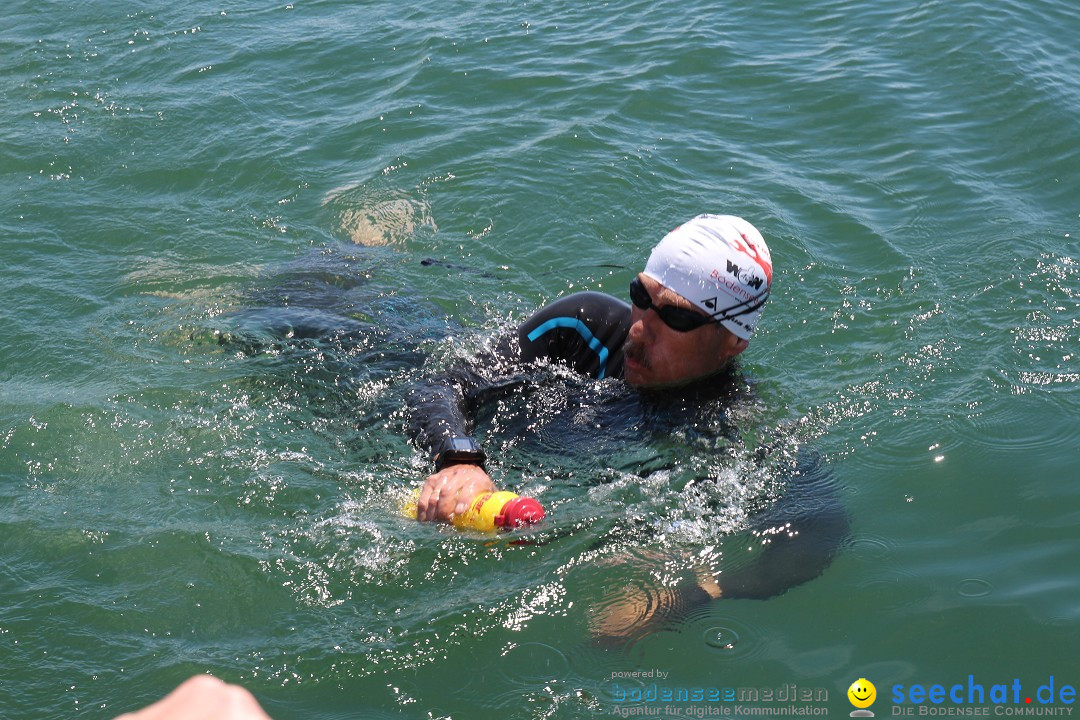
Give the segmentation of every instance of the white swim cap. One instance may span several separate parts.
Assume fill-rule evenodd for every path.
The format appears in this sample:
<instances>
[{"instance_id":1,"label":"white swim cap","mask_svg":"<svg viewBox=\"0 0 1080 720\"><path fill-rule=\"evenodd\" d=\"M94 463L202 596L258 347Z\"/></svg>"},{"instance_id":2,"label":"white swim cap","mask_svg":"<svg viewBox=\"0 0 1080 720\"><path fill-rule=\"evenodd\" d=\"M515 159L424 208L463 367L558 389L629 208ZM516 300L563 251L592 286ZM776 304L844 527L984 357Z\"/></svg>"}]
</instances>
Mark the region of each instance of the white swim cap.
<instances>
[{"instance_id":1,"label":"white swim cap","mask_svg":"<svg viewBox=\"0 0 1080 720\"><path fill-rule=\"evenodd\" d=\"M750 223L736 216L703 214L696 217L666 235L651 253L644 274L680 295L717 320L739 338L749 339L755 328L770 290L772 273L771 254L762 236Z\"/></svg>"}]
</instances>

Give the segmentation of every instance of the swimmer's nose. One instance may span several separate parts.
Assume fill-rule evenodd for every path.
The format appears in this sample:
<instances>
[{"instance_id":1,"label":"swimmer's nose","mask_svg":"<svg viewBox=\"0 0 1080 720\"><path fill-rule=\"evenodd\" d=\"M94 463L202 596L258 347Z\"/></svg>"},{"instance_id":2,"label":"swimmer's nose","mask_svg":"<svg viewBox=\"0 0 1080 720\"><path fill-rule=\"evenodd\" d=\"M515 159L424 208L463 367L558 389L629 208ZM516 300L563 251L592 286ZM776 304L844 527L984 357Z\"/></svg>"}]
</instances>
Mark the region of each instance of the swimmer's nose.
<instances>
[{"instance_id":1,"label":"swimmer's nose","mask_svg":"<svg viewBox=\"0 0 1080 720\"><path fill-rule=\"evenodd\" d=\"M628 338L631 342L640 343L644 338L645 329L644 326L644 318L640 315L633 319L628 334Z\"/></svg>"},{"instance_id":2,"label":"swimmer's nose","mask_svg":"<svg viewBox=\"0 0 1080 720\"><path fill-rule=\"evenodd\" d=\"M657 329L657 323L663 324L658 314L653 309L643 310L635 307L632 316L632 323L629 334L630 338L636 341L650 341L655 337Z\"/></svg>"}]
</instances>

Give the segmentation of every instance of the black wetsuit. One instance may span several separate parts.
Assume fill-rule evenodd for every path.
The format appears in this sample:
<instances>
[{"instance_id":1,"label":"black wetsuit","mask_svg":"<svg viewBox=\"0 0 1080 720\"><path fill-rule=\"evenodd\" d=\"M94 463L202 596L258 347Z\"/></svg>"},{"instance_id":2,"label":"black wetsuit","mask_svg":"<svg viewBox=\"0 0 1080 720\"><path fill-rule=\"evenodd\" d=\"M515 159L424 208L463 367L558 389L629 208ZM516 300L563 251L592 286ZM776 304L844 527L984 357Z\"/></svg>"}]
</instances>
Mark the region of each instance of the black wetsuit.
<instances>
[{"instance_id":1,"label":"black wetsuit","mask_svg":"<svg viewBox=\"0 0 1080 720\"><path fill-rule=\"evenodd\" d=\"M528 382L517 371L541 361L555 362L594 379L622 379L624 371L624 346L629 332L631 311L628 303L603 293L587 291L567 296L542 308L497 344L472 362L459 365L409 394L410 432L414 439L436 459L447 438L468 436L472 430L472 420L480 406L512 392ZM745 380L733 362L725 371L679 387L654 392L640 391L641 400L652 419L662 419L658 430L685 422L696 410L707 409L749 394ZM725 422L714 428L721 434L729 434Z\"/></svg>"},{"instance_id":2,"label":"black wetsuit","mask_svg":"<svg viewBox=\"0 0 1080 720\"><path fill-rule=\"evenodd\" d=\"M555 361L594 379L622 378L624 370L624 347L630 327L630 305L620 300L598 292L581 292L553 302L535 313L514 332L473 362L461 364L410 394L411 435L435 458L447 437L469 435L477 410L495 398L508 396L528 382L518 370L538 361ZM749 529L753 534L774 537L755 565L726 575L724 590L728 597L769 597L819 575L847 536L848 522L831 476L815 458L803 456L786 483L781 499L759 506ZM712 420L706 433L734 439L738 432L726 417L726 408L737 401L752 401L753 393L734 364L727 371L663 393L637 392L642 410L658 434L684 429L704 416ZM631 470L643 474L678 463L678 458L664 457Z\"/></svg>"},{"instance_id":3,"label":"black wetsuit","mask_svg":"<svg viewBox=\"0 0 1080 720\"><path fill-rule=\"evenodd\" d=\"M584 374L600 379L622 377L624 368L623 347L629 331L631 310L628 304L611 296L595 292L580 292L557 301L540 310L518 328L517 336L521 360L527 362L543 359L557 360Z\"/></svg>"},{"instance_id":4,"label":"black wetsuit","mask_svg":"<svg viewBox=\"0 0 1080 720\"><path fill-rule=\"evenodd\" d=\"M437 454L445 438L471 435L474 419L497 406L496 400L549 383L550 376L536 370L547 362L568 366L584 377L601 380L624 377L624 347L630 327L630 306L617 298L594 292L579 292L540 309L515 331L467 362L459 362L411 390L407 399L410 433L420 447ZM686 468L687 451L716 458L741 445L740 431L728 416L730 408L751 408L755 397L737 368L680 388L654 392L630 390L621 383L596 383L596 392L567 380L562 389L568 405L576 395L591 395L572 408L601 414L590 423L603 429L585 433L567 411L544 416L552 425L536 431L535 415L521 419L515 456L543 451L553 439L566 450L585 439L591 454L614 472L646 476L682 467L692 483L711 479ZM780 500L762 499L747 529L759 534L790 525L798 532L780 533L754 564L725 576L724 591L726 596L769 597L819 575L847 535L848 522L830 474L813 456L802 452L796 467L791 468ZM425 360L413 337L385 336L383 329L348 321L346 312L358 298L340 292L339 282L314 282L308 273L302 276L299 291L326 285L326 292L313 299L291 291L289 298L311 301L282 308L275 303L233 315L219 342L236 342L256 347L308 338L350 351L338 353L344 376L359 360L365 377L388 377L401 368L418 369ZM496 415L502 436L515 433L508 410L528 403L517 396Z\"/></svg>"},{"instance_id":5,"label":"black wetsuit","mask_svg":"<svg viewBox=\"0 0 1080 720\"><path fill-rule=\"evenodd\" d=\"M630 305L611 296L596 292L580 292L561 299L539 310L517 329L516 333L503 339L488 355L467 366L459 366L412 393L409 398L411 435L436 458L447 437L467 437L472 429L471 415L478 403L509 391L521 382L505 371L515 365L545 360L560 362L580 373L599 379L622 377L624 366L623 346L630 328Z\"/></svg>"}]
</instances>

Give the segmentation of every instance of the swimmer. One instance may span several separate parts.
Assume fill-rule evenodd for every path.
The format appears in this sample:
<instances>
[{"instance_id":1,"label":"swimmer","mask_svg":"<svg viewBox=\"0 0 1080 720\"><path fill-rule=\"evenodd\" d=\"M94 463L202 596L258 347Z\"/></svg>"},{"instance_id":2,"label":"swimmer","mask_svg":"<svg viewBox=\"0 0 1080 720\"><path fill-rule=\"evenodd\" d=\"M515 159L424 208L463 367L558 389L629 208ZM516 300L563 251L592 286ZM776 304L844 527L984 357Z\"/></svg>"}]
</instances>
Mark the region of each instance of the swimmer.
<instances>
[{"instance_id":1,"label":"swimmer","mask_svg":"<svg viewBox=\"0 0 1080 720\"><path fill-rule=\"evenodd\" d=\"M630 304L599 292L581 292L562 299L538 311L518 329L516 340L503 348L502 354L525 364L544 358L561 362L595 378L620 378L637 389L674 393L707 384L727 370L732 360L746 350L769 295L772 278L771 254L762 236L749 222L733 215L699 215L666 235L654 249L644 269L629 283ZM484 469L485 453L466 431L470 418L452 389L434 387L427 398L414 394L411 402L417 442L431 450L437 471L426 479L417 504L419 520L444 522L463 512L471 497L497 489Z\"/></svg>"},{"instance_id":2,"label":"swimmer","mask_svg":"<svg viewBox=\"0 0 1080 720\"><path fill-rule=\"evenodd\" d=\"M491 365L497 373L539 361L559 362L590 378L619 378L653 404L670 398L670 414L685 413L694 403L723 404L737 393L733 361L747 349L771 290L773 271L770 251L760 232L743 218L704 213L666 234L652 251L643 270L629 282L629 302L598 292L580 292L556 301L536 312L490 353L427 384L410 395L410 430L417 443L430 452L436 470L426 478L417 502L417 519L446 522L464 511L471 497L497 489L485 468L486 453L470 434L478 399L489 389L500 390L502 379L491 380ZM594 637L620 638L635 635L718 597L767 598L819 575L848 531L846 517L837 501L821 502L821 483L809 473L790 485L783 499L755 518L753 530L773 537L757 563L725 572L722 579L707 568L695 568L681 585L656 589L626 586L618 590L621 598L592 620ZM649 552L631 561L632 565L661 566L665 560ZM633 567L618 560L624 572ZM795 521L799 531L787 532Z\"/></svg>"}]
</instances>

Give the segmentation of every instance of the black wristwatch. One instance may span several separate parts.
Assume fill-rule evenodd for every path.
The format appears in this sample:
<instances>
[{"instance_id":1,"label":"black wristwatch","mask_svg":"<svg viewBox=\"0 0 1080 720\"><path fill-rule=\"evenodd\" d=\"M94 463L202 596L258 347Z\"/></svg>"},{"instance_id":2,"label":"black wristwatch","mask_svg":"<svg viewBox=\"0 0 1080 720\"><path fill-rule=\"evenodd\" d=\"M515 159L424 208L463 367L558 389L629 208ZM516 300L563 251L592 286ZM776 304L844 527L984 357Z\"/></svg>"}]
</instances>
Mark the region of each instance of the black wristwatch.
<instances>
[{"instance_id":1,"label":"black wristwatch","mask_svg":"<svg viewBox=\"0 0 1080 720\"><path fill-rule=\"evenodd\" d=\"M476 465L482 467L486 459L486 455L482 449L472 438L465 436L450 436L445 439L434 459L437 471L451 465L466 464Z\"/></svg>"}]
</instances>

